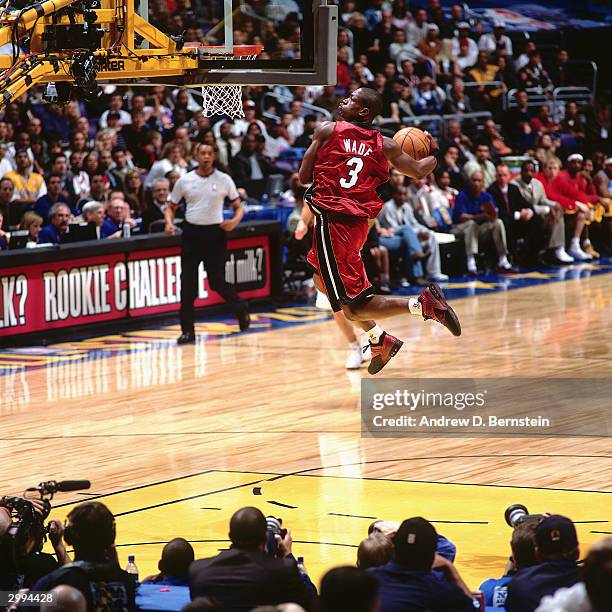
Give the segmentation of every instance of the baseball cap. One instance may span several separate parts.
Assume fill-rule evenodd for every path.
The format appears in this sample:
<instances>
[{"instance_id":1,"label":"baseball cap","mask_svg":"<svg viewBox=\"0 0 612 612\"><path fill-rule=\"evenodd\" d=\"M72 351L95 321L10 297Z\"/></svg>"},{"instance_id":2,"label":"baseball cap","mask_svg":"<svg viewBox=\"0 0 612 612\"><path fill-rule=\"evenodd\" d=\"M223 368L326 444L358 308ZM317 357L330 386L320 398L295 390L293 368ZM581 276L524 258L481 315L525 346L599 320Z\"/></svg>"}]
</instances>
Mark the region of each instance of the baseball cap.
<instances>
[{"instance_id":1,"label":"baseball cap","mask_svg":"<svg viewBox=\"0 0 612 612\"><path fill-rule=\"evenodd\" d=\"M559 515L551 515L542 520L536 528L535 537L537 547L542 554L547 555L566 553L570 552L578 546L578 540L576 530L574 524L569 518Z\"/></svg>"},{"instance_id":2,"label":"baseball cap","mask_svg":"<svg viewBox=\"0 0 612 612\"><path fill-rule=\"evenodd\" d=\"M496 28L505 28L505 22L503 19L497 18L493 20L493 27Z\"/></svg>"},{"instance_id":3,"label":"baseball cap","mask_svg":"<svg viewBox=\"0 0 612 612\"><path fill-rule=\"evenodd\" d=\"M460 29L471 29L469 23L464 21L459 23L458 22L457 28Z\"/></svg>"},{"instance_id":4,"label":"baseball cap","mask_svg":"<svg viewBox=\"0 0 612 612\"><path fill-rule=\"evenodd\" d=\"M402 563L419 564L419 561L426 560L433 556L435 552L438 538L437 532L431 523L422 517L414 517L405 520L402 522L393 539L395 547L396 558Z\"/></svg>"},{"instance_id":5,"label":"baseball cap","mask_svg":"<svg viewBox=\"0 0 612 612\"><path fill-rule=\"evenodd\" d=\"M583 162L584 160L583 156L582 155L578 153L573 153L575 154L571 154L567 159L568 162L577 161Z\"/></svg>"},{"instance_id":6,"label":"baseball cap","mask_svg":"<svg viewBox=\"0 0 612 612\"><path fill-rule=\"evenodd\" d=\"M250 100L247 100L243 102L243 108L255 108L256 106L255 102L254 102Z\"/></svg>"},{"instance_id":7,"label":"baseball cap","mask_svg":"<svg viewBox=\"0 0 612 612\"><path fill-rule=\"evenodd\" d=\"M28 153L28 148L26 147L17 147L15 150L15 155L22 153Z\"/></svg>"},{"instance_id":8,"label":"baseball cap","mask_svg":"<svg viewBox=\"0 0 612 612\"><path fill-rule=\"evenodd\" d=\"M607 158L604 162L604 165L611 165L612 163L612 157Z\"/></svg>"},{"instance_id":9,"label":"baseball cap","mask_svg":"<svg viewBox=\"0 0 612 612\"><path fill-rule=\"evenodd\" d=\"M428 30L438 32L440 31L438 26L434 23L430 23L428 26Z\"/></svg>"}]
</instances>

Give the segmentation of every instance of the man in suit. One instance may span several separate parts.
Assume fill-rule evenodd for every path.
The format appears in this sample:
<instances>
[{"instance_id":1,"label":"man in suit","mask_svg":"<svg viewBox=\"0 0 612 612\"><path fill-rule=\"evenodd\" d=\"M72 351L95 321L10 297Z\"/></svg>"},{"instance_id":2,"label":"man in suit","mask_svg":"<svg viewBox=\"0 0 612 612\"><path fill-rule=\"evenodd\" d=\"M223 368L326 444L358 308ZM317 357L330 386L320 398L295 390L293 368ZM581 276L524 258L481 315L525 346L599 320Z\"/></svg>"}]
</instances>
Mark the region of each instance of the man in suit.
<instances>
[{"instance_id":1,"label":"man in suit","mask_svg":"<svg viewBox=\"0 0 612 612\"><path fill-rule=\"evenodd\" d=\"M315 609L316 597L315 589L307 586L291 552L292 539L289 529L284 538L276 536L278 550L276 559L266 553L268 537L266 519L259 509L252 507L246 507L239 510L231 517L229 536L232 543L230 548L213 557L196 561L190 566L189 575L190 596L192 600L199 596L207 596L222 602L223 608L235 612L247 612L260 605L272 605L289 602L297 603L309 611Z\"/></svg>"},{"instance_id":2,"label":"man in suit","mask_svg":"<svg viewBox=\"0 0 612 612\"><path fill-rule=\"evenodd\" d=\"M498 209L499 218L503 220L508 236L509 251L516 257L523 260L526 265L538 264L538 257L544 246L545 237L540 216L535 213L533 206L524 199L518 187L510 182L511 174L508 166L502 164L496 168L496 180L487 189L493 198ZM518 241L523 240L523 247L517 252Z\"/></svg>"}]
</instances>

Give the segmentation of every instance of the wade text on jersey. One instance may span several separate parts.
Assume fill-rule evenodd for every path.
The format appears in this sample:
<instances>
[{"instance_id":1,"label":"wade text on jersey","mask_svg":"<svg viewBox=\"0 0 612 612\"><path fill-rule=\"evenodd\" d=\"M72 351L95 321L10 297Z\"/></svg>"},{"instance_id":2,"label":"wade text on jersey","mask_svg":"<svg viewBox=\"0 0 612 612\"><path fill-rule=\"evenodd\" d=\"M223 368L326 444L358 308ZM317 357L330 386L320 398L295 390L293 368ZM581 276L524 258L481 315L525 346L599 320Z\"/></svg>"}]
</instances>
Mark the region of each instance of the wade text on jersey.
<instances>
[{"instance_id":1,"label":"wade text on jersey","mask_svg":"<svg viewBox=\"0 0 612 612\"><path fill-rule=\"evenodd\" d=\"M366 157L370 155L374 150L368 145L362 142L359 143L355 140L347 138L343 140L344 147L347 153L355 154Z\"/></svg>"}]
</instances>

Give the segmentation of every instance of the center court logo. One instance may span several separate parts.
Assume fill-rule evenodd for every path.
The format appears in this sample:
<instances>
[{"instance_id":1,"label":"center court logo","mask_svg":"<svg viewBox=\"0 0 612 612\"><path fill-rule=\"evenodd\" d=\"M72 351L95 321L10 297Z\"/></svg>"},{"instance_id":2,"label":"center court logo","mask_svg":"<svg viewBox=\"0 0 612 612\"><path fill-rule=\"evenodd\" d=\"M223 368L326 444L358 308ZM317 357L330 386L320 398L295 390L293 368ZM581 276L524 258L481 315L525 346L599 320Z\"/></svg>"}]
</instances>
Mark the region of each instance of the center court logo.
<instances>
[{"instance_id":1,"label":"center court logo","mask_svg":"<svg viewBox=\"0 0 612 612\"><path fill-rule=\"evenodd\" d=\"M402 408L414 411L420 408L453 408L460 411L466 408L483 407L486 402L486 391L472 393L456 392L427 392L423 390L413 392L407 389L397 389L392 392L382 393L373 393L371 409L378 411L388 408Z\"/></svg>"}]
</instances>

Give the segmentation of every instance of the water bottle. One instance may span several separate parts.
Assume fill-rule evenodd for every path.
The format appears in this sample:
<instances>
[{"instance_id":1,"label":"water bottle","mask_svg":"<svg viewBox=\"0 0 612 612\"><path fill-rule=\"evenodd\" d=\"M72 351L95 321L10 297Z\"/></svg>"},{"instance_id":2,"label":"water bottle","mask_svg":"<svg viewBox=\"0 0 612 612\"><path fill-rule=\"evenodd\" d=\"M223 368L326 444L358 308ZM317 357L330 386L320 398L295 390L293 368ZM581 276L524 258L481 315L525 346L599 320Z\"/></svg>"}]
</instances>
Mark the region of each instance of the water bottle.
<instances>
[{"instance_id":1,"label":"water bottle","mask_svg":"<svg viewBox=\"0 0 612 612\"><path fill-rule=\"evenodd\" d=\"M122 230L122 234L124 238L127 238L131 236L131 230L130 226L128 222L124 222Z\"/></svg>"},{"instance_id":2,"label":"water bottle","mask_svg":"<svg viewBox=\"0 0 612 612\"><path fill-rule=\"evenodd\" d=\"M136 583L138 583L139 574L138 569L135 563L135 555L128 555L128 562L126 566L125 571L129 574L133 575Z\"/></svg>"}]
</instances>

